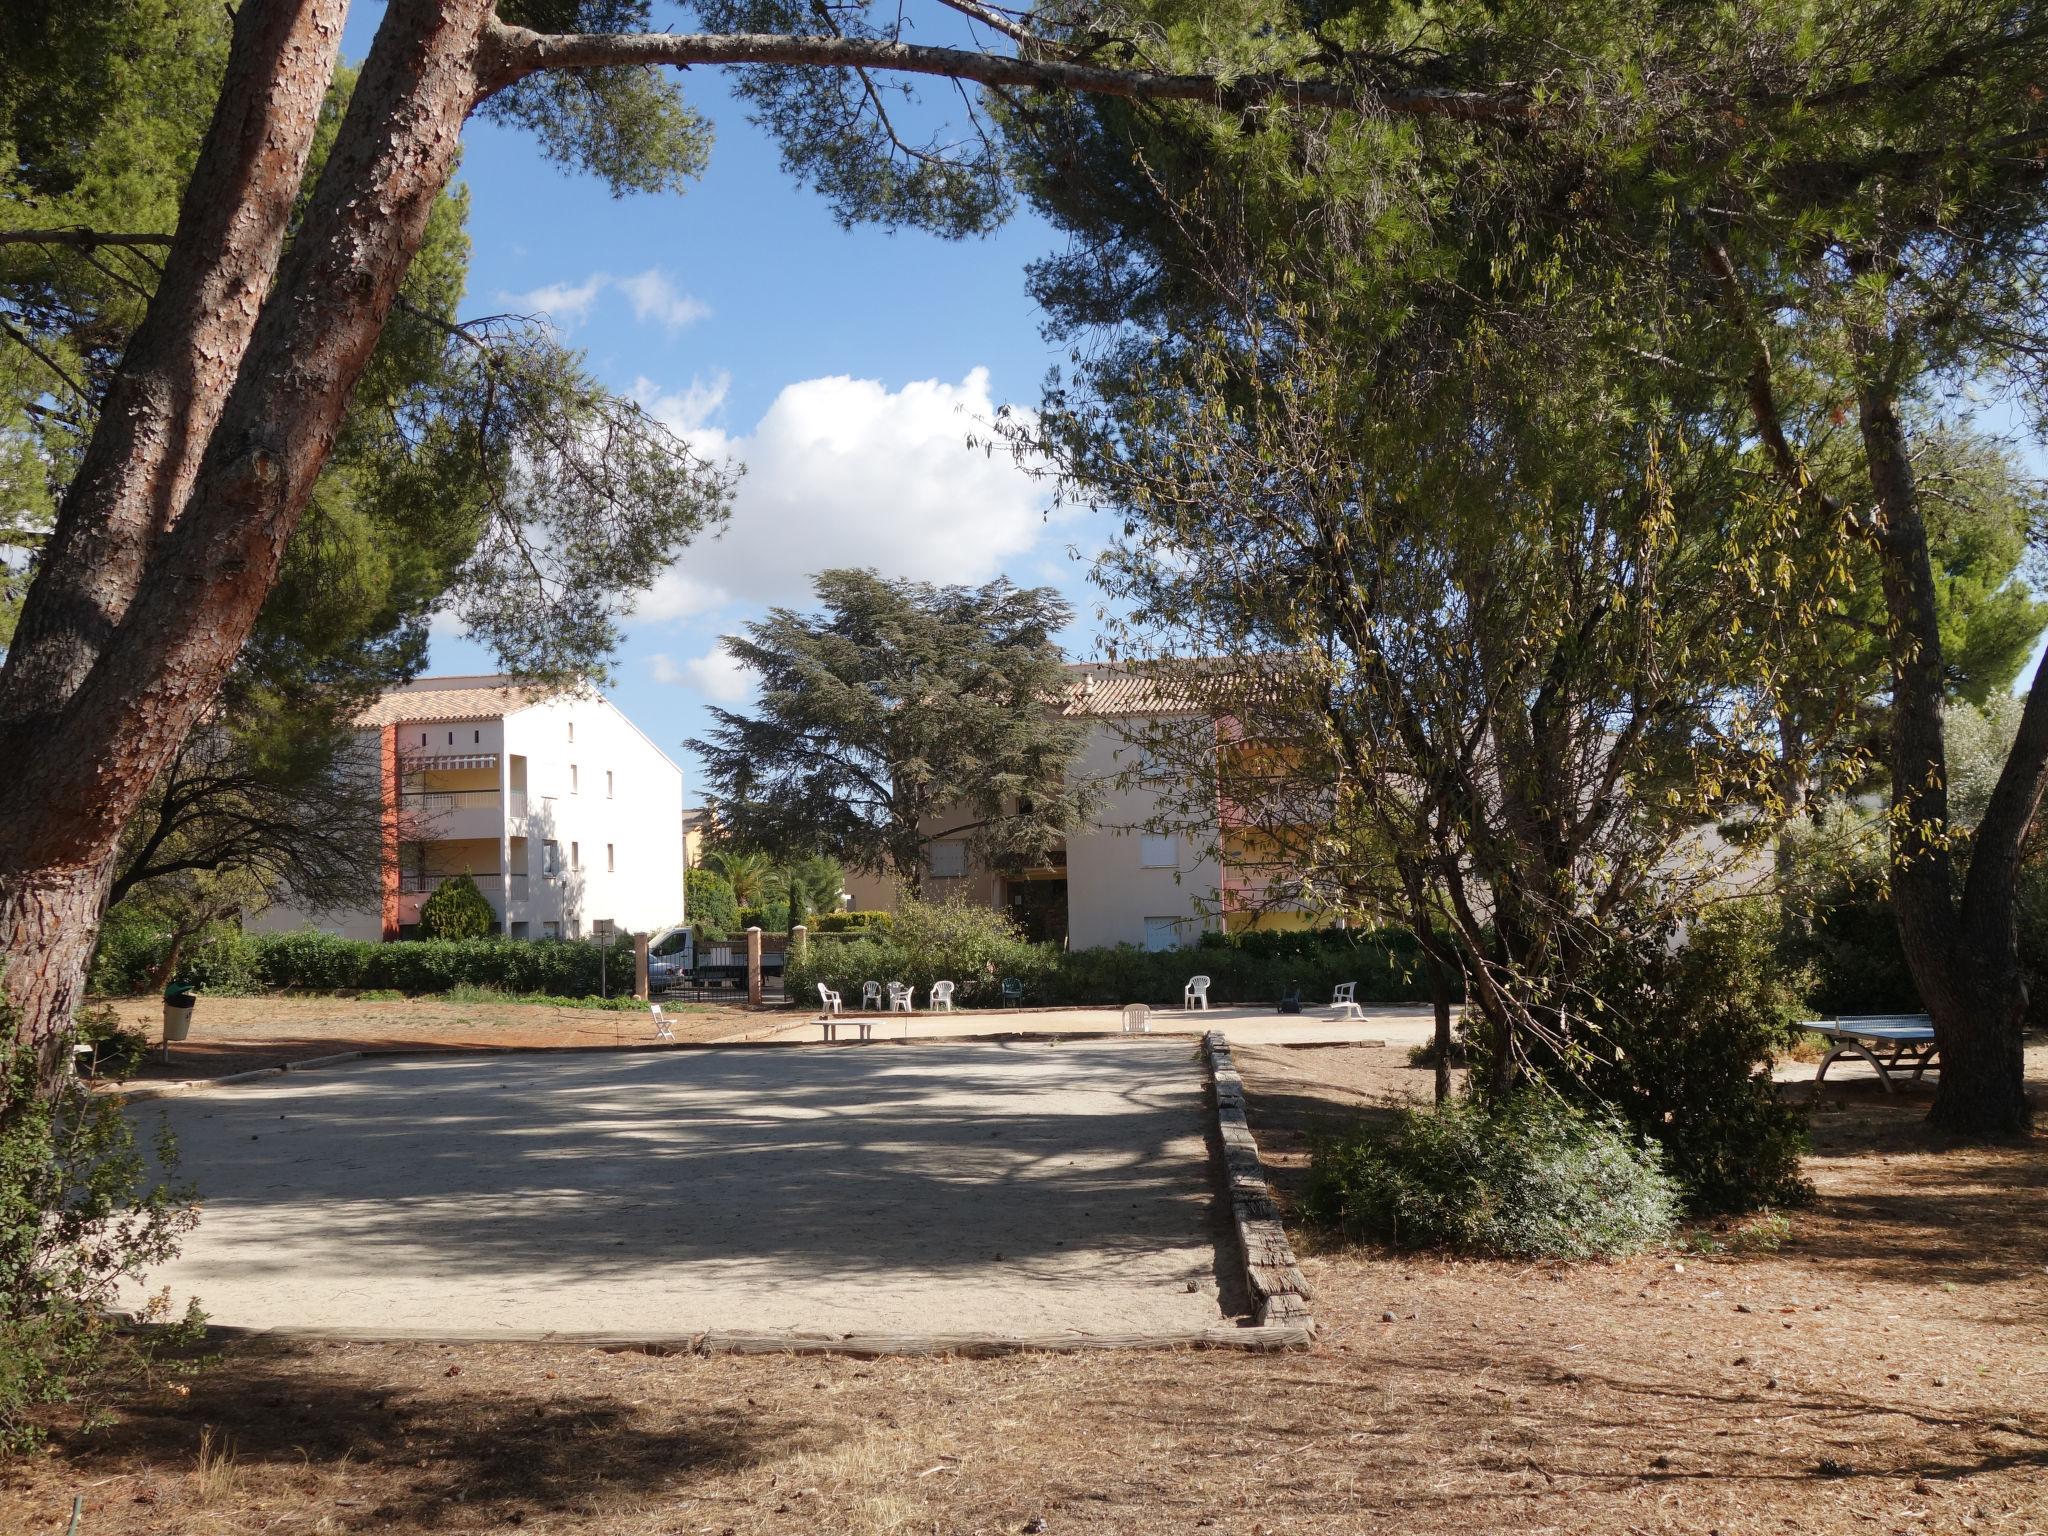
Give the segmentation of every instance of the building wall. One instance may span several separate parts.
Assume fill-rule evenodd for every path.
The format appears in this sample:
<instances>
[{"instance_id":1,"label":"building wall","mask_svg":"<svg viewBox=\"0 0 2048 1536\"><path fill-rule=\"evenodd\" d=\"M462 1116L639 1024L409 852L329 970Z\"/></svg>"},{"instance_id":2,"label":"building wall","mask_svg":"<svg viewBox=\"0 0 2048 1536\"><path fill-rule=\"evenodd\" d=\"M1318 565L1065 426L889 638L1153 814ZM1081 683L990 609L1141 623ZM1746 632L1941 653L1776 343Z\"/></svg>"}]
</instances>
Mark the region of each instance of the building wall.
<instances>
[{"instance_id":1,"label":"building wall","mask_svg":"<svg viewBox=\"0 0 2048 1536\"><path fill-rule=\"evenodd\" d=\"M1222 878L1211 829L1175 836L1171 865L1148 866L1148 841L1141 827L1159 809L1160 792L1142 782L1119 788L1112 779L1139 763L1139 748L1127 742L1117 720L1092 724L1079 770L1102 787L1103 800L1093 825L1067 838L1068 906L1071 945L1080 948L1128 943L1142 947L1161 947L1159 924L1171 921L1178 945L1192 944L1203 930L1217 925L1212 915Z\"/></svg>"},{"instance_id":2,"label":"building wall","mask_svg":"<svg viewBox=\"0 0 2048 1536\"><path fill-rule=\"evenodd\" d=\"M605 699L586 693L534 703L499 720L405 722L394 727L401 759L495 754L496 768L437 768L404 776L406 831L400 884L419 884L418 877L470 872L512 936L588 936L607 923L621 932L652 932L679 920L683 910L682 772ZM250 931L277 932L309 927L351 938L376 939L384 932L377 891L367 891L362 909L320 914L277 905L247 919ZM400 920L414 924L427 892L415 890L400 894ZM379 732L360 732L364 751L376 759ZM559 849L551 873L545 845Z\"/></svg>"},{"instance_id":3,"label":"building wall","mask_svg":"<svg viewBox=\"0 0 2048 1536\"><path fill-rule=\"evenodd\" d=\"M653 932L680 920L683 910L682 773L610 703L592 695L559 697L518 711L506 720L506 765L508 781L524 766L525 795L513 794L508 836L523 837L528 896L510 907L512 922L526 922L528 937L542 937L554 923L563 936L588 935L606 921L621 932ZM557 844L556 873L548 874L547 842Z\"/></svg>"},{"instance_id":4,"label":"building wall","mask_svg":"<svg viewBox=\"0 0 2048 1536\"><path fill-rule=\"evenodd\" d=\"M1191 945L1203 929L1214 927L1221 872L1213 850L1214 834L1179 836L1171 864L1148 868L1142 824L1159 810L1159 792L1141 782L1121 789L1111 781L1138 760L1139 748L1126 741L1123 724L1114 719L1092 721L1075 774L1100 784L1104 795L1094 824L1066 839L1066 889L1069 944L1075 948L1160 942L1161 925L1170 921L1176 942ZM930 899L960 898L975 904L1003 907L1007 882L971 863L963 879L927 878L924 891ZM847 884L856 908L890 910L895 906L894 884L883 878L849 873ZM964 818L951 813L930 819L923 830L938 834Z\"/></svg>"}]
</instances>

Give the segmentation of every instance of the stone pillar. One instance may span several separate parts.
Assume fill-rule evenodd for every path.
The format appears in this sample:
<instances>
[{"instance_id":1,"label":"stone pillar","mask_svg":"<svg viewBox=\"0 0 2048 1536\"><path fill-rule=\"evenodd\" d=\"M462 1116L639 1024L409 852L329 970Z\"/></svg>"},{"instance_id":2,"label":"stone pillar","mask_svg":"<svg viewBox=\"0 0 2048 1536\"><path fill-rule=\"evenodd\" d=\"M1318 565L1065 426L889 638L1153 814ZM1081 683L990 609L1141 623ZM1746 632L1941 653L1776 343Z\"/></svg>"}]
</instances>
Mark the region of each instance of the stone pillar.
<instances>
[{"instance_id":1,"label":"stone pillar","mask_svg":"<svg viewBox=\"0 0 2048 1536\"><path fill-rule=\"evenodd\" d=\"M789 934L787 964L804 959L807 955L808 937L808 928L800 924L792 927Z\"/></svg>"},{"instance_id":2,"label":"stone pillar","mask_svg":"<svg viewBox=\"0 0 2048 1536\"><path fill-rule=\"evenodd\" d=\"M635 997L643 1002L650 1000L649 961L649 934L636 932L633 936L635 961Z\"/></svg>"},{"instance_id":3,"label":"stone pillar","mask_svg":"<svg viewBox=\"0 0 2048 1536\"><path fill-rule=\"evenodd\" d=\"M748 1004L759 1007L763 1000L762 949L762 929L758 926L751 926L746 930L747 944L747 986Z\"/></svg>"}]
</instances>

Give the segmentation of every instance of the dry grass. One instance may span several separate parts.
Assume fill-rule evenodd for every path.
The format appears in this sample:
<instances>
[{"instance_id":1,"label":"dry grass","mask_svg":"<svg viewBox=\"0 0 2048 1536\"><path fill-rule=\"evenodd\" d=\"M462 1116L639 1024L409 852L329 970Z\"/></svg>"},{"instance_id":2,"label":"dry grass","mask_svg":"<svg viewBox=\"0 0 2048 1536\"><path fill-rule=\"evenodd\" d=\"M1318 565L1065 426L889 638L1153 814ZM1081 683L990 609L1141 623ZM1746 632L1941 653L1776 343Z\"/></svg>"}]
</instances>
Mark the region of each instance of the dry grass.
<instances>
[{"instance_id":1,"label":"dry grass","mask_svg":"<svg viewBox=\"0 0 2048 1536\"><path fill-rule=\"evenodd\" d=\"M597 1047L653 1043L652 1026L645 1011L600 1010L514 1002L456 1003L429 997L382 1001L339 996L201 997L189 1041L176 1045L168 1067L154 1051L139 1076L145 1080L206 1078L349 1050L399 1050ZM665 1004L678 1043L703 1042L775 1026L780 1018L729 1004ZM123 1022L157 1041L161 1031L161 1001L153 997L112 1000Z\"/></svg>"},{"instance_id":2,"label":"dry grass","mask_svg":"<svg viewBox=\"0 0 2048 1536\"><path fill-rule=\"evenodd\" d=\"M1942 1150L1917 1125L1924 1102L1847 1090L1816 1118L1818 1207L1796 1214L1775 1253L1674 1254L1606 1266L1501 1265L1335 1252L1305 1258L1326 1335L1311 1354L1281 1357L1180 1353L961 1361L665 1357L539 1346L242 1344L179 1395L140 1392L109 1431L0 1470L0 1531L61 1531L74 1491L88 1500L81 1536L332 1532L827 1533L831 1536L1021 1532L1034 1518L1060 1533L1400 1536L1548 1531L1613 1535L2048 1531L2048 1139L1996 1150ZM1240 1050L1283 1189L1316 1119L1425 1092L1429 1077L1367 1050ZM235 1450L223 1483L187 1471L207 1425Z\"/></svg>"}]
</instances>

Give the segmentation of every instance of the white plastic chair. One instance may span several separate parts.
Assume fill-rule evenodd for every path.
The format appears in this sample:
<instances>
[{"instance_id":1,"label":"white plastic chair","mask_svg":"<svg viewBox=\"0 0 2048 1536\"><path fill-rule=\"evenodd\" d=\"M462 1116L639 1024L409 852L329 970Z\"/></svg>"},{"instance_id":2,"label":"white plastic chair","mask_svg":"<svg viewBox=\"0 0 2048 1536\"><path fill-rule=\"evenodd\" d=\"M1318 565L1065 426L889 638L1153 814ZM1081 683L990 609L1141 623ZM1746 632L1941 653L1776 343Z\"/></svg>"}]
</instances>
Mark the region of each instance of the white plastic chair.
<instances>
[{"instance_id":1,"label":"white plastic chair","mask_svg":"<svg viewBox=\"0 0 2048 1536\"><path fill-rule=\"evenodd\" d=\"M1206 975L1196 975L1188 981L1184 990L1183 1010L1208 1010L1208 992L1212 979Z\"/></svg>"},{"instance_id":2,"label":"white plastic chair","mask_svg":"<svg viewBox=\"0 0 2048 1536\"><path fill-rule=\"evenodd\" d=\"M890 1012L901 1011L907 1013L913 1012L914 986L893 982L888 987L888 1007Z\"/></svg>"},{"instance_id":3,"label":"white plastic chair","mask_svg":"<svg viewBox=\"0 0 2048 1536\"><path fill-rule=\"evenodd\" d=\"M883 1004L882 983L870 980L863 983L861 1006L863 1011L881 1011Z\"/></svg>"},{"instance_id":4,"label":"white plastic chair","mask_svg":"<svg viewBox=\"0 0 2048 1536\"><path fill-rule=\"evenodd\" d=\"M934 983L930 990L928 1005L934 1011L952 1011L955 983L949 980L942 980Z\"/></svg>"},{"instance_id":5,"label":"white plastic chair","mask_svg":"<svg viewBox=\"0 0 2048 1536\"><path fill-rule=\"evenodd\" d=\"M671 1025L667 1019L662 1004L657 1003L649 1005L656 1039L673 1041L674 1037Z\"/></svg>"},{"instance_id":6,"label":"white plastic chair","mask_svg":"<svg viewBox=\"0 0 2048 1536\"><path fill-rule=\"evenodd\" d=\"M1122 1028L1124 1033L1149 1033L1149 1006L1142 1003L1134 1003L1125 1006L1122 1010Z\"/></svg>"},{"instance_id":7,"label":"white plastic chair","mask_svg":"<svg viewBox=\"0 0 2048 1536\"><path fill-rule=\"evenodd\" d=\"M817 988L821 1002L821 1006L827 1015L837 1015L843 1012L842 996L837 992L828 988L822 983L818 983Z\"/></svg>"},{"instance_id":8,"label":"white plastic chair","mask_svg":"<svg viewBox=\"0 0 2048 1536\"><path fill-rule=\"evenodd\" d=\"M1335 986L1330 1006L1339 1020L1362 1020L1365 1015L1355 999L1356 982L1346 982Z\"/></svg>"}]
</instances>

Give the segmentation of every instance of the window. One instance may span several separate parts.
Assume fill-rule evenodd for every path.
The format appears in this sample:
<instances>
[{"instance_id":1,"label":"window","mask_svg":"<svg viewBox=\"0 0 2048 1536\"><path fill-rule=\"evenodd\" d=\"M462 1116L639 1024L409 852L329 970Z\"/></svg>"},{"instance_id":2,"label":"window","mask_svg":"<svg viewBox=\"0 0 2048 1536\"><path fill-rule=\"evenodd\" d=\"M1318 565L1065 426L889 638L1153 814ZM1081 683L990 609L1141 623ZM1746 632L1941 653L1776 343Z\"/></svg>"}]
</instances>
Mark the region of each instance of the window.
<instances>
[{"instance_id":1,"label":"window","mask_svg":"<svg viewBox=\"0 0 2048 1536\"><path fill-rule=\"evenodd\" d=\"M473 744L480 744L481 738L481 734L480 729L473 731Z\"/></svg>"},{"instance_id":2,"label":"window","mask_svg":"<svg viewBox=\"0 0 2048 1536\"><path fill-rule=\"evenodd\" d=\"M1144 833L1140 839L1140 867L1170 869L1178 867L1179 859L1178 837L1173 834L1158 834Z\"/></svg>"},{"instance_id":3,"label":"window","mask_svg":"<svg viewBox=\"0 0 2048 1536\"><path fill-rule=\"evenodd\" d=\"M580 859L580 843L572 840L570 847L570 870L579 872L581 868Z\"/></svg>"},{"instance_id":4,"label":"window","mask_svg":"<svg viewBox=\"0 0 2048 1536\"><path fill-rule=\"evenodd\" d=\"M567 741L572 744L575 742L575 728L573 720L567 721Z\"/></svg>"},{"instance_id":5,"label":"window","mask_svg":"<svg viewBox=\"0 0 2048 1536\"><path fill-rule=\"evenodd\" d=\"M572 796L580 793L580 772L577 765L571 764L569 768L570 782L570 792Z\"/></svg>"},{"instance_id":6,"label":"window","mask_svg":"<svg viewBox=\"0 0 2048 1536\"><path fill-rule=\"evenodd\" d=\"M1144 919L1145 949L1149 951L1166 951L1180 947L1180 933L1181 919L1169 916L1149 916Z\"/></svg>"},{"instance_id":7,"label":"window","mask_svg":"<svg viewBox=\"0 0 2048 1536\"><path fill-rule=\"evenodd\" d=\"M608 843L606 847L606 867L607 873L616 873L615 854L615 845Z\"/></svg>"},{"instance_id":8,"label":"window","mask_svg":"<svg viewBox=\"0 0 2048 1536\"><path fill-rule=\"evenodd\" d=\"M605 792L607 800L614 797L614 774L612 770L605 770Z\"/></svg>"},{"instance_id":9,"label":"window","mask_svg":"<svg viewBox=\"0 0 2048 1536\"><path fill-rule=\"evenodd\" d=\"M550 877L560 875L560 847L557 841L550 839L543 842L543 874Z\"/></svg>"},{"instance_id":10,"label":"window","mask_svg":"<svg viewBox=\"0 0 2048 1536\"><path fill-rule=\"evenodd\" d=\"M929 851L929 874L935 878L963 878L966 873L966 844L956 841L942 841L931 845Z\"/></svg>"},{"instance_id":11,"label":"window","mask_svg":"<svg viewBox=\"0 0 2048 1536\"><path fill-rule=\"evenodd\" d=\"M452 730L447 733L448 745L452 746L454 743L454 734Z\"/></svg>"},{"instance_id":12,"label":"window","mask_svg":"<svg viewBox=\"0 0 2048 1536\"><path fill-rule=\"evenodd\" d=\"M551 939L559 939L561 935L561 925L559 921L547 920L542 925L544 938Z\"/></svg>"},{"instance_id":13,"label":"window","mask_svg":"<svg viewBox=\"0 0 2048 1536\"><path fill-rule=\"evenodd\" d=\"M427 734L423 730L420 735L420 745L424 748L427 744Z\"/></svg>"}]
</instances>

